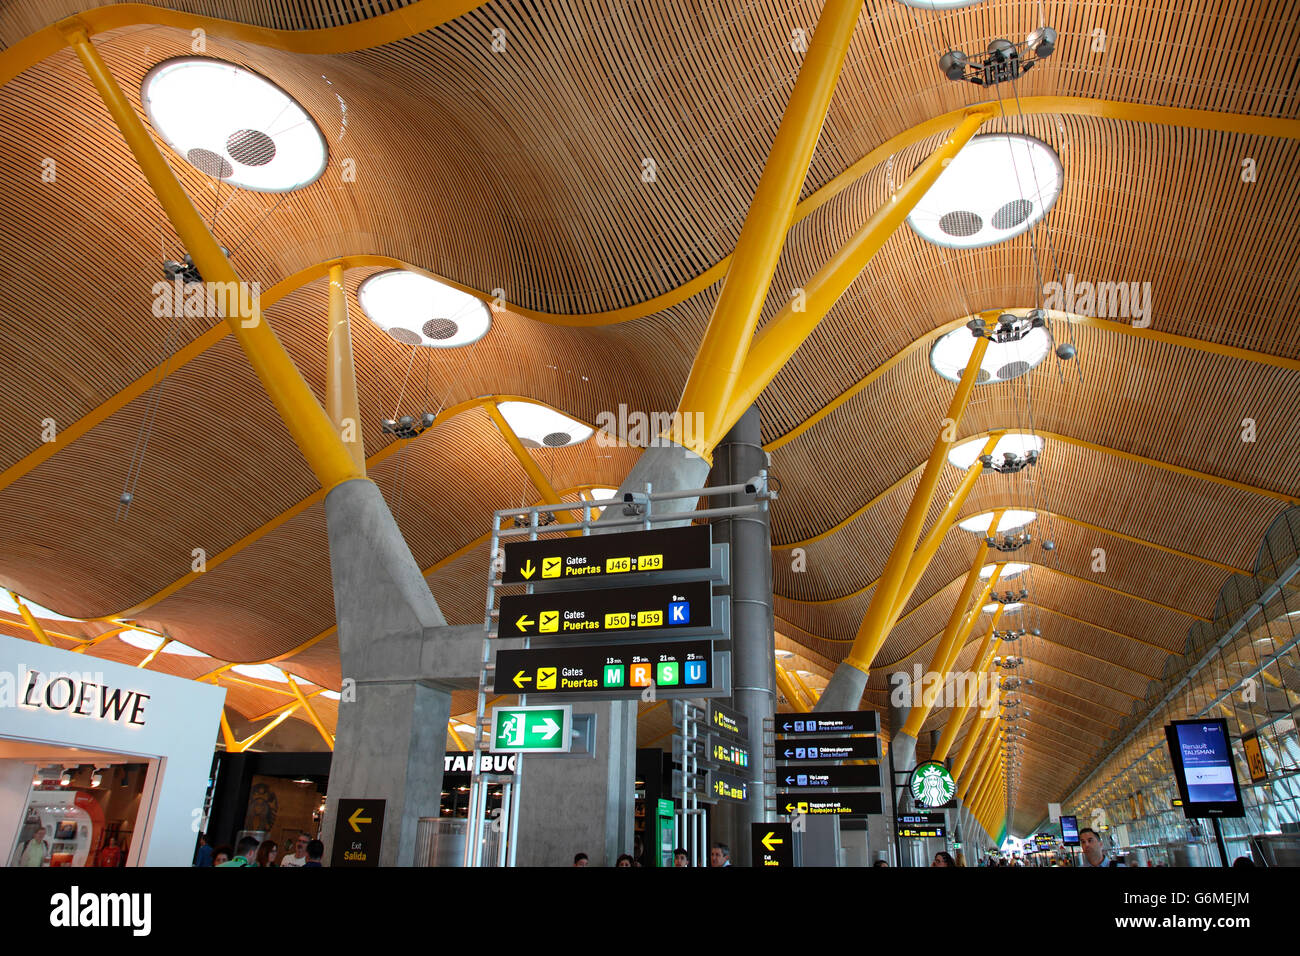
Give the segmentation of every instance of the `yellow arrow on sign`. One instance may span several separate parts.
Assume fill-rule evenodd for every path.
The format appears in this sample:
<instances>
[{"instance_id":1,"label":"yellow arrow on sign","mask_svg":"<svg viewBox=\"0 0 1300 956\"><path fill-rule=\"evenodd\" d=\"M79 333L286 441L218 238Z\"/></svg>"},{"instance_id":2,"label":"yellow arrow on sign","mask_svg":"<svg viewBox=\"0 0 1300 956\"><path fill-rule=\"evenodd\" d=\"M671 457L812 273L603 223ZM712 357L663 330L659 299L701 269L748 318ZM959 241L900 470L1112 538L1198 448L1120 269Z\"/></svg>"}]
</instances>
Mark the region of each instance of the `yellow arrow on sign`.
<instances>
[{"instance_id":1,"label":"yellow arrow on sign","mask_svg":"<svg viewBox=\"0 0 1300 956\"><path fill-rule=\"evenodd\" d=\"M532 676L525 676L525 671L521 669L514 677L513 680L517 687L522 688L525 682L532 682Z\"/></svg>"},{"instance_id":2,"label":"yellow arrow on sign","mask_svg":"<svg viewBox=\"0 0 1300 956\"><path fill-rule=\"evenodd\" d=\"M535 573L536 569L533 565L530 558L521 569L520 573L525 579L529 579Z\"/></svg>"},{"instance_id":3,"label":"yellow arrow on sign","mask_svg":"<svg viewBox=\"0 0 1300 956\"><path fill-rule=\"evenodd\" d=\"M768 832L764 838L760 841L765 848L769 851L774 851L776 845L783 844L784 840L775 838L775 832Z\"/></svg>"},{"instance_id":4,"label":"yellow arrow on sign","mask_svg":"<svg viewBox=\"0 0 1300 956\"><path fill-rule=\"evenodd\" d=\"M348 821L355 832L360 833L361 831L359 824L368 824L372 822L372 819L368 817L362 817L359 815L365 812L363 808L358 807L349 818Z\"/></svg>"},{"instance_id":5,"label":"yellow arrow on sign","mask_svg":"<svg viewBox=\"0 0 1300 956\"><path fill-rule=\"evenodd\" d=\"M517 629L521 631L527 626L536 622L528 618L526 614L520 617L516 622Z\"/></svg>"},{"instance_id":6,"label":"yellow arrow on sign","mask_svg":"<svg viewBox=\"0 0 1300 956\"><path fill-rule=\"evenodd\" d=\"M785 808L788 813L793 813L796 809L795 805L791 803L787 803Z\"/></svg>"}]
</instances>

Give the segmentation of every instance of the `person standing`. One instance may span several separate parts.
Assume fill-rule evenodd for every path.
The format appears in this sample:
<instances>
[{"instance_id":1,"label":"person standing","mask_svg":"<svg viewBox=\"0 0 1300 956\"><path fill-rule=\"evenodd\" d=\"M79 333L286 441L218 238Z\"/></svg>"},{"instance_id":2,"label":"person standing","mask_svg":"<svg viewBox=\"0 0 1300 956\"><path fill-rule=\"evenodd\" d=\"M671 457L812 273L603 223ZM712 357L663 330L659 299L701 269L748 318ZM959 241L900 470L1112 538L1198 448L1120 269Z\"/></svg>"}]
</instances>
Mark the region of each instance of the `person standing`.
<instances>
[{"instance_id":1,"label":"person standing","mask_svg":"<svg viewBox=\"0 0 1300 956\"><path fill-rule=\"evenodd\" d=\"M279 850L278 846L273 840L269 839L262 842L258 850L256 858L256 866L268 868L277 866L276 862Z\"/></svg>"},{"instance_id":2,"label":"person standing","mask_svg":"<svg viewBox=\"0 0 1300 956\"><path fill-rule=\"evenodd\" d=\"M281 867L304 867L308 861L308 845L311 839L307 833L300 832L295 841L293 853L286 856L280 864Z\"/></svg>"},{"instance_id":3,"label":"person standing","mask_svg":"<svg viewBox=\"0 0 1300 956\"><path fill-rule=\"evenodd\" d=\"M1104 845L1097 831L1090 828L1084 828L1079 831L1080 843L1083 859L1081 868L1114 867L1124 867L1124 862L1117 860L1108 860L1106 854Z\"/></svg>"},{"instance_id":4,"label":"person standing","mask_svg":"<svg viewBox=\"0 0 1300 956\"><path fill-rule=\"evenodd\" d=\"M22 867L41 867L47 865L50 854L50 847L45 838L47 830L42 826L37 829L33 835L22 847L20 851L17 866Z\"/></svg>"},{"instance_id":5,"label":"person standing","mask_svg":"<svg viewBox=\"0 0 1300 956\"><path fill-rule=\"evenodd\" d=\"M303 865L304 868L318 868L322 867L322 860L324 852L324 846L323 842L317 839L313 839L308 842L306 852L307 860Z\"/></svg>"},{"instance_id":6,"label":"person standing","mask_svg":"<svg viewBox=\"0 0 1300 956\"><path fill-rule=\"evenodd\" d=\"M256 857L261 843L255 836L244 836L237 845L237 855L228 861L217 865L221 867L257 867Z\"/></svg>"},{"instance_id":7,"label":"person standing","mask_svg":"<svg viewBox=\"0 0 1300 956\"><path fill-rule=\"evenodd\" d=\"M710 867L730 867L731 865L729 845L721 843L714 843L710 850Z\"/></svg>"},{"instance_id":8,"label":"person standing","mask_svg":"<svg viewBox=\"0 0 1300 956\"><path fill-rule=\"evenodd\" d=\"M198 838L199 842L199 846L196 852L194 866L199 867L209 867L213 866L214 858L214 850L207 839L206 834L200 833Z\"/></svg>"},{"instance_id":9,"label":"person standing","mask_svg":"<svg viewBox=\"0 0 1300 956\"><path fill-rule=\"evenodd\" d=\"M110 837L109 841L99 852L97 862L97 867L116 867L120 865L122 854L122 850L117 844L117 837Z\"/></svg>"}]
</instances>

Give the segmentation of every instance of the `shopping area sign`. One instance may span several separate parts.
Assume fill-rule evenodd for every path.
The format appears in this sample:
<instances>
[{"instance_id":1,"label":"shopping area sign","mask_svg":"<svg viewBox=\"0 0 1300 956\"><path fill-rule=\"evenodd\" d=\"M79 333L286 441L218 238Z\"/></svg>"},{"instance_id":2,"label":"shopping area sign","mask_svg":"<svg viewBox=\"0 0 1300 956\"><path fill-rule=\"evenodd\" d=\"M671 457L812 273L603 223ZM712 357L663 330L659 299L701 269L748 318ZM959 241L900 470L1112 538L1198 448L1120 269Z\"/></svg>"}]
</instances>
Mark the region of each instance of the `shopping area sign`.
<instances>
[{"instance_id":1,"label":"shopping area sign","mask_svg":"<svg viewBox=\"0 0 1300 956\"><path fill-rule=\"evenodd\" d=\"M545 593L505 596L500 599L498 635L504 638L523 637L615 635L632 637L638 632L680 629L709 629L712 625L712 587L706 580L679 583L582 591L550 591Z\"/></svg>"},{"instance_id":2,"label":"shopping area sign","mask_svg":"<svg viewBox=\"0 0 1300 956\"><path fill-rule=\"evenodd\" d=\"M711 533L708 525L693 525L688 527L579 537L569 537L505 544L502 584L587 580L615 575L653 572L708 571L711 565Z\"/></svg>"},{"instance_id":3,"label":"shopping area sign","mask_svg":"<svg viewBox=\"0 0 1300 956\"><path fill-rule=\"evenodd\" d=\"M701 696L716 689L713 644L709 641L667 641L659 643L565 646L497 651L494 690L497 694L582 695L590 699L628 699L640 697L652 684L656 693L665 696Z\"/></svg>"},{"instance_id":4,"label":"shopping area sign","mask_svg":"<svg viewBox=\"0 0 1300 956\"><path fill-rule=\"evenodd\" d=\"M846 712L821 712L806 714L778 714L776 722L776 731L778 736L821 735L840 734L876 734L879 728L878 714L874 711L848 711Z\"/></svg>"},{"instance_id":5,"label":"shopping area sign","mask_svg":"<svg viewBox=\"0 0 1300 956\"><path fill-rule=\"evenodd\" d=\"M566 705L549 706L499 707L493 711L493 731L491 741L491 751L499 753L567 753L570 749L572 722L572 707Z\"/></svg>"}]
</instances>

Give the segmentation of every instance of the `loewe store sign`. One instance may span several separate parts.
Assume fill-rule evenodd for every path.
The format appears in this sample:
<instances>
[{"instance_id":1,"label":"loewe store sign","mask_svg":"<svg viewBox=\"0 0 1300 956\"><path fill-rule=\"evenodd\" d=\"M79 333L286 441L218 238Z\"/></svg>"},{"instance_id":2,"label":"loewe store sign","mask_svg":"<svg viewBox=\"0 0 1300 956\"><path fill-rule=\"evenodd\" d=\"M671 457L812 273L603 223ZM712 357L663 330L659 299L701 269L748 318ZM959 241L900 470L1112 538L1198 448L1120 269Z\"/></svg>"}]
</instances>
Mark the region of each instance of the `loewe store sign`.
<instances>
[{"instance_id":1,"label":"loewe store sign","mask_svg":"<svg viewBox=\"0 0 1300 956\"><path fill-rule=\"evenodd\" d=\"M140 727L145 726L145 705L151 696L138 691L111 687L103 682L102 675L52 674L47 677L35 670L29 670L24 681L25 688L20 706L66 712L74 716L113 721L125 725ZM99 681L89 680L91 676L99 677Z\"/></svg>"}]
</instances>

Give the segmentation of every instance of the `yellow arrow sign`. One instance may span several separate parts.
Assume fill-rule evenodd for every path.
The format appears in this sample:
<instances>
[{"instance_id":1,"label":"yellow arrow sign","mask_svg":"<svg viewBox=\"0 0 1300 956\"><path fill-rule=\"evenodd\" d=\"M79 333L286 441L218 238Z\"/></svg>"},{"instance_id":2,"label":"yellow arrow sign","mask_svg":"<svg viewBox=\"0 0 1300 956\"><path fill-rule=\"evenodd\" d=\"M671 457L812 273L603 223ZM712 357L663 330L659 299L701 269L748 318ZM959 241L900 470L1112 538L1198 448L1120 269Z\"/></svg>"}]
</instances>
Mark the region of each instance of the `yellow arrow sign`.
<instances>
[{"instance_id":1,"label":"yellow arrow sign","mask_svg":"<svg viewBox=\"0 0 1300 956\"><path fill-rule=\"evenodd\" d=\"M372 822L372 818L359 816L364 812L364 808L358 807L349 818L348 821L355 832L360 833L361 831L359 824L368 824Z\"/></svg>"},{"instance_id":2,"label":"yellow arrow sign","mask_svg":"<svg viewBox=\"0 0 1300 956\"><path fill-rule=\"evenodd\" d=\"M775 832L768 832L764 838L760 841L765 848L769 851L774 851L776 845L781 845L784 841L775 837Z\"/></svg>"},{"instance_id":3,"label":"yellow arrow sign","mask_svg":"<svg viewBox=\"0 0 1300 956\"><path fill-rule=\"evenodd\" d=\"M536 569L529 558L521 569L520 572L525 579L530 579L532 575L536 572Z\"/></svg>"},{"instance_id":4,"label":"yellow arrow sign","mask_svg":"<svg viewBox=\"0 0 1300 956\"><path fill-rule=\"evenodd\" d=\"M521 669L514 677L513 680L516 686L522 688L525 682L531 682L533 678L530 676L525 676L525 671Z\"/></svg>"},{"instance_id":5,"label":"yellow arrow sign","mask_svg":"<svg viewBox=\"0 0 1300 956\"><path fill-rule=\"evenodd\" d=\"M535 623L532 619L528 618L526 614L521 616L516 622L517 629L521 631L525 629L528 625Z\"/></svg>"}]
</instances>

